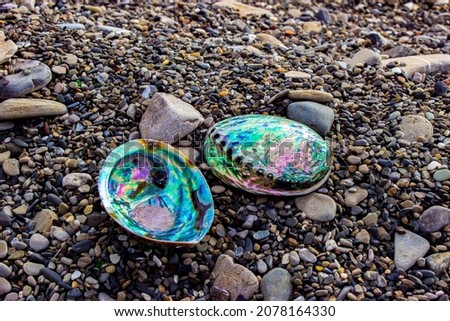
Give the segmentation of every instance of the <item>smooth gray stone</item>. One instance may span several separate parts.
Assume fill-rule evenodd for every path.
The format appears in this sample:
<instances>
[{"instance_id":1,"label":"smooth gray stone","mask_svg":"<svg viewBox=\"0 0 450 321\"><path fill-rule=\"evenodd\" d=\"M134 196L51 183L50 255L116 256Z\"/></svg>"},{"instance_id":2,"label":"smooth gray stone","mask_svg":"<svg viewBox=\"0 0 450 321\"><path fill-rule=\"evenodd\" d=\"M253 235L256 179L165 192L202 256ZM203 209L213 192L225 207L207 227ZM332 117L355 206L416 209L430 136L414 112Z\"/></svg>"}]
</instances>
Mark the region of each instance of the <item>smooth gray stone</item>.
<instances>
[{"instance_id":1,"label":"smooth gray stone","mask_svg":"<svg viewBox=\"0 0 450 321\"><path fill-rule=\"evenodd\" d=\"M288 301L293 291L293 287L291 281L291 274L286 270L282 268L275 268L270 271L262 278L261 283L261 291L264 297L264 301Z\"/></svg>"},{"instance_id":2,"label":"smooth gray stone","mask_svg":"<svg viewBox=\"0 0 450 321\"><path fill-rule=\"evenodd\" d=\"M0 77L0 98L4 99L21 97L46 86L52 80L52 72L48 66L38 61L32 60L27 60L19 59L12 67L12 72L8 75L4 77Z\"/></svg>"},{"instance_id":3,"label":"smooth gray stone","mask_svg":"<svg viewBox=\"0 0 450 321\"><path fill-rule=\"evenodd\" d=\"M302 101L289 104L287 111L287 118L294 120L303 124L311 128L321 135L321 136L325 136L328 131L330 131L332 125L334 120L334 113L333 109L325 105L320 104L315 102L307 101Z\"/></svg>"}]
</instances>

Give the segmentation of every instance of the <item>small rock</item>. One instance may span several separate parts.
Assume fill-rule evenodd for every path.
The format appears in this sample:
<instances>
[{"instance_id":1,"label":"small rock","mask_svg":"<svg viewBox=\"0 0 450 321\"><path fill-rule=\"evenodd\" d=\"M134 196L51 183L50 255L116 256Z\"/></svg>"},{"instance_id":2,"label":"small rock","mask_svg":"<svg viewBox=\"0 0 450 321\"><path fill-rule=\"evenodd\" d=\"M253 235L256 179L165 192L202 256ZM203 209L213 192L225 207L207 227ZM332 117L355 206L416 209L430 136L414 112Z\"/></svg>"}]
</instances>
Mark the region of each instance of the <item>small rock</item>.
<instances>
[{"instance_id":1,"label":"small rock","mask_svg":"<svg viewBox=\"0 0 450 321\"><path fill-rule=\"evenodd\" d=\"M64 177L62 183L63 187L68 188L74 189L78 188L83 185L85 185L92 181L92 176L86 173L72 173L65 176Z\"/></svg>"},{"instance_id":2,"label":"small rock","mask_svg":"<svg viewBox=\"0 0 450 321\"><path fill-rule=\"evenodd\" d=\"M89 252L90 249L94 246L94 242L93 242L90 240L83 240L72 245L72 251L79 254Z\"/></svg>"},{"instance_id":3,"label":"small rock","mask_svg":"<svg viewBox=\"0 0 450 321\"><path fill-rule=\"evenodd\" d=\"M53 116L65 114L67 112L67 108L64 104L54 101L42 99L26 98L15 98L6 100L0 103L0 120L11 120L27 118L32 118L48 116Z\"/></svg>"},{"instance_id":4,"label":"small rock","mask_svg":"<svg viewBox=\"0 0 450 321\"><path fill-rule=\"evenodd\" d=\"M44 251L45 250L49 247L50 243L49 240L42 235L37 233L36 233L32 235L30 239L30 247L33 251L38 252Z\"/></svg>"},{"instance_id":5,"label":"small rock","mask_svg":"<svg viewBox=\"0 0 450 321\"><path fill-rule=\"evenodd\" d=\"M299 250L299 255L302 260L309 263L315 263L317 260L317 258L312 252L305 248L303 248Z\"/></svg>"},{"instance_id":6,"label":"small rock","mask_svg":"<svg viewBox=\"0 0 450 321\"><path fill-rule=\"evenodd\" d=\"M333 95L324 91L316 90L290 90L288 94L288 98L295 100L303 100L315 102L320 103L324 103L331 102L333 99Z\"/></svg>"},{"instance_id":7,"label":"small rock","mask_svg":"<svg viewBox=\"0 0 450 321\"><path fill-rule=\"evenodd\" d=\"M98 6L97 6L88 5L84 7L89 11L93 13L97 13L101 15L105 14L104 13L104 9L102 7Z\"/></svg>"},{"instance_id":8,"label":"small rock","mask_svg":"<svg viewBox=\"0 0 450 321\"><path fill-rule=\"evenodd\" d=\"M266 43L271 45L275 47L284 48L282 49L287 49L287 48L280 40L273 36L269 34L263 33L259 33L255 35L257 36L257 38L264 44Z\"/></svg>"},{"instance_id":9,"label":"small rock","mask_svg":"<svg viewBox=\"0 0 450 321\"><path fill-rule=\"evenodd\" d=\"M12 288L10 283L9 282L9 281L2 277L0 277L0 296L4 295L10 292Z\"/></svg>"},{"instance_id":10,"label":"small rock","mask_svg":"<svg viewBox=\"0 0 450 321\"><path fill-rule=\"evenodd\" d=\"M293 266L297 266L300 262L300 258L298 253L294 251L291 251L289 254L289 263Z\"/></svg>"},{"instance_id":11,"label":"small rock","mask_svg":"<svg viewBox=\"0 0 450 321\"><path fill-rule=\"evenodd\" d=\"M386 59L382 61L383 68L388 65L394 63L404 64L405 66L401 67L405 75L410 79L416 72L426 74L441 72L445 73L450 70L450 55L444 54L432 54L430 55L423 55L402 57L396 58Z\"/></svg>"},{"instance_id":12,"label":"small rock","mask_svg":"<svg viewBox=\"0 0 450 321\"><path fill-rule=\"evenodd\" d=\"M8 246L6 242L7 241L1 240L0 241L0 259L1 259L5 258L8 254Z\"/></svg>"},{"instance_id":13,"label":"small rock","mask_svg":"<svg viewBox=\"0 0 450 321\"><path fill-rule=\"evenodd\" d=\"M450 265L450 252L444 252L440 253L436 253L426 257L426 263L428 267L438 275L441 275L446 273Z\"/></svg>"},{"instance_id":14,"label":"small rock","mask_svg":"<svg viewBox=\"0 0 450 321\"><path fill-rule=\"evenodd\" d=\"M52 282L56 282L58 284L63 283L63 281L60 275L56 272L48 268L43 268L40 272L45 278Z\"/></svg>"},{"instance_id":15,"label":"small rock","mask_svg":"<svg viewBox=\"0 0 450 321\"><path fill-rule=\"evenodd\" d=\"M20 175L20 169L18 160L11 158L8 159L4 161L2 166L5 173L6 174L10 176L16 176ZM0 105L0 109L1 111L1 107Z\"/></svg>"},{"instance_id":16,"label":"small rock","mask_svg":"<svg viewBox=\"0 0 450 321\"><path fill-rule=\"evenodd\" d=\"M363 48L356 53L348 63L352 68L358 64L365 64L369 66L377 66L381 65L381 58L379 54L369 49Z\"/></svg>"},{"instance_id":17,"label":"small rock","mask_svg":"<svg viewBox=\"0 0 450 321\"><path fill-rule=\"evenodd\" d=\"M139 127L142 138L158 140L170 143L175 142L195 130L204 120L203 116L191 105L172 95L163 93L156 93L147 104L147 108L140 122Z\"/></svg>"},{"instance_id":18,"label":"small rock","mask_svg":"<svg viewBox=\"0 0 450 321\"><path fill-rule=\"evenodd\" d=\"M391 58L395 58L409 56L414 56L418 54L418 52L414 49L410 47L408 47L404 45L400 45L392 48L383 52L384 55L388 55Z\"/></svg>"},{"instance_id":19,"label":"small rock","mask_svg":"<svg viewBox=\"0 0 450 321\"><path fill-rule=\"evenodd\" d=\"M377 223L378 219L378 215L375 213L369 213L362 219L363 221L366 226L370 226Z\"/></svg>"},{"instance_id":20,"label":"small rock","mask_svg":"<svg viewBox=\"0 0 450 321\"><path fill-rule=\"evenodd\" d=\"M274 15L268 10L261 8L248 5L235 1L228 0L226 1L219 1L214 3L213 6L215 8L229 8L238 11L240 17L243 18L248 17L246 16L252 15L258 17L264 16L271 17Z\"/></svg>"},{"instance_id":21,"label":"small rock","mask_svg":"<svg viewBox=\"0 0 450 321\"><path fill-rule=\"evenodd\" d=\"M344 194L344 200L345 206L350 207L352 207L357 205L365 199L366 199L368 195L368 191L358 186L355 186L355 190L354 192L346 191Z\"/></svg>"},{"instance_id":22,"label":"small rock","mask_svg":"<svg viewBox=\"0 0 450 321\"><path fill-rule=\"evenodd\" d=\"M56 73L54 74L62 75L66 74L67 71L65 67L61 66L53 66L52 68L52 72Z\"/></svg>"},{"instance_id":23,"label":"small rock","mask_svg":"<svg viewBox=\"0 0 450 321\"><path fill-rule=\"evenodd\" d=\"M308 126L322 136L326 136L327 132L330 130L334 120L334 113L333 109L327 106L318 103L307 101L302 102L298 102L292 103L288 106L287 113L287 118L294 120Z\"/></svg>"},{"instance_id":24,"label":"small rock","mask_svg":"<svg viewBox=\"0 0 450 321\"><path fill-rule=\"evenodd\" d=\"M215 194L220 194L226 191L226 188L224 186L218 185L214 185L216 186L211 187L211 192Z\"/></svg>"},{"instance_id":25,"label":"small rock","mask_svg":"<svg viewBox=\"0 0 450 321\"><path fill-rule=\"evenodd\" d=\"M6 76L2 77L3 81L0 82L0 98L6 99L10 98L21 97L32 92L40 89L47 85L51 81L52 75L50 68L46 65L38 61L18 59L11 67L11 72ZM11 119L4 117L3 112L0 112L0 119ZM0 110L4 109L3 102L0 106ZM20 107L16 107L16 109L20 109Z\"/></svg>"},{"instance_id":26,"label":"small rock","mask_svg":"<svg viewBox=\"0 0 450 321\"><path fill-rule=\"evenodd\" d=\"M132 33L132 31L125 29L112 26L99 25L98 28L101 31L108 33L113 33L117 35L128 35Z\"/></svg>"},{"instance_id":27,"label":"small rock","mask_svg":"<svg viewBox=\"0 0 450 321\"><path fill-rule=\"evenodd\" d=\"M9 40L5 42L5 41L0 40L0 63L2 63L8 59L14 56L14 55L17 51L17 46L13 41Z\"/></svg>"},{"instance_id":28,"label":"small rock","mask_svg":"<svg viewBox=\"0 0 450 321\"><path fill-rule=\"evenodd\" d=\"M425 118L421 116L415 115L406 115L408 116L403 116L401 121L399 124L399 128L404 134L404 139L412 143L416 142L419 137L423 137L427 142L433 135L433 127L431 123Z\"/></svg>"},{"instance_id":29,"label":"small rock","mask_svg":"<svg viewBox=\"0 0 450 321\"><path fill-rule=\"evenodd\" d=\"M216 262L213 272L216 277L213 285L226 290L230 293L230 299L235 301L239 295L241 295L248 300L252 298L254 294L259 288L259 282L255 275L248 269L238 264L234 263L232 258L226 255L220 255Z\"/></svg>"},{"instance_id":30,"label":"small rock","mask_svg":"<svg viewBox=\"0 0 450 321\"><path fill-rule=\"evenodd\" d=\"M36 231L42 233L48 233L53 225L53 221L58 219L58 217L53 211L46 209L44 209L37 213L36 214L32 220L33 221L35 222L35 226L34 231Z\"/></svg>"},{"instance_id":31,"label":"small rock","mask_svg":"<svg viewBox=\"0 0 450 321\"><path fill-rule=\"evenodd\" d=\"M419 226L422 231L430 233L435 232L440 230L444 227L450 224L450 209L440 206L436 205L429 208L422 213L419 219Z\"/></svg>"},{"instance_id":32,"label":"small rock","mask_svg":"<svg viewBox=\"0 0 450 321\"><path fill-rule=\"evenodd\" d=\"M291 274L286 270L282 268L275 268L270 271L262 278L261 283L261 291L263 295L265 301L288 301L292 295L293 287L291 281Z\"/></svg>"},{"instance_id":33,"label":"small rock","mask_svg":"<svg viewBox=\"0 0 450 321\"><path fill-rule=\"evenodd\" d=\"M85 26L83 24L79 23L61 23L56 25L63 30L84 30L85 28Z\"/></svg>"},{"instance_id":34,"label":"small rock","mask_svg":"<svg viewBox=\"0 0 450 321\"><path fill-rule=\"evenodd\" d=\"M42 270L45 266L42 264L35 263L31 262L26 262L23 266L24 272L28 275L32 276L36 276L40 274L41 268Z\"/></svg>"},{"instance_id":35,"label":"small rock","mask_svg":"<svg viewBox=\"0 0 450 321\"><path fill-rule=\"evenodd\" d=\"M355 235L355 240L360 242L364 244L370 244L370 235L367 230L363 229Z\"/></svg>"},{"instance_id":36,"label":"small rock","mask_svg":"<svg viewBox=\"0 0 450 321\"><path fill-rule=\"evenodd\" d=\"M434 86L434 94L438 96L446 96L448 91L447 85L443 82L441 81L437 81Z\"/></svg>"},{"instance_id":37,"label":"small rock","mask_svg":"<svg viewBox=\"0 0 450 321\"><path fill-rule=\"evenodd\" d=\"M0 226L5 227L7 227L11 225L11 217L10 217L6 214L4 212L0 212Z\"/></svg>"},{"instance_id":38,"label":"small rock","mask_svg":"<svg viewBox=\"0 0 450 321\"><path fill-rule=\"evenodd\" d=\"M322 26L320 22L316 21L307 21L303 23L302 29L307 32L314 33L320 33L322 30Z\"/></svg>"},{"instance_id":39,"label":"small rock","mask_svg":"<svg viewBox=\"0 0 450 321\"><path fill-rule=\"evenodd\" d=\"M50 233L51 237L52 237L62 242L63 242L67 241L70 237L70 236L63 228L56 226L52 226L50 230Z\"/></svg>"},{"instance_id":40,"label":"small rock","mask_svg":"<svg viewBox=\"0 0 450 321\"><path fill-rule=\"evenodd\" d=\"M307 73L300 71L289 71L283 74L286 78L303 79L310 79L311 77L311 75Z\"/></svg>"},{"instance_id":41,"label":"small rock","mask_svg":"<svg viewBox=\"0 0 450 321\"><path fill-rule=\"evenodd\" d=\"M320 8L317 13L316 16L318 20L322 21L325 25L329 25L331 22L331 16L329 12L326 8Z\"/></svg>"},{"instance_id":42,"label":"small rock","mask_svg":"<svg viewBox=\"0 0 450 321\"><path fill-rule=\"evenodd\" d=\"M5 264L4 263L0 263L0 277L8 278L12 273L12 271L10 267L9 267Z\"/></svg>"},{"instance_id":43,"label":"small rock","mask_svg":"<svg viewBox=\"0 0 450 321\"><path fill-rule=\"evenodd\" d=\"M121 259L120 255L119 255L115 253L112 254L111 253L109 257L112 264L117 264L119 263Z\"/></svg>"},{"instance_id":44,"label":"small rock","mask_svg":"<svg viewBox=\"0 0 450 321\"><path fill-rule=\"evenodd\" d=\"M433 174L433 178L437 181L442 181L449 180L450 178L450 170L448 169L442 169L437 171Z\"/></svg>"},{"instance_id":45,"label":"small rock","mask_svg":"<svg viewBox=\"0 0 450 321\"><path fill-rule=\"evenodd\" d=\"M308 219L315 221L321 222L325 222L333 220L336 214L336 205L333 199L329 196L324 194L316 193L311 194L295 198L295 203L296 207L304 213Z\"/></svg>"},{"instance_id":46,"label":"small rock","mask_svg":"<svg viewBox=\"0 0 450 321\"><path fill-rule=\"evenodd\" d=\"M430 245L428 241L422 237L416 234L406 230L404 234L396 233L395 236L394 246L395 250L394 256L394 260L397 268L402 269L406 271L410 268L416 263L419 258L423 257L429 251Z\"/></svg>"}]
</instances>

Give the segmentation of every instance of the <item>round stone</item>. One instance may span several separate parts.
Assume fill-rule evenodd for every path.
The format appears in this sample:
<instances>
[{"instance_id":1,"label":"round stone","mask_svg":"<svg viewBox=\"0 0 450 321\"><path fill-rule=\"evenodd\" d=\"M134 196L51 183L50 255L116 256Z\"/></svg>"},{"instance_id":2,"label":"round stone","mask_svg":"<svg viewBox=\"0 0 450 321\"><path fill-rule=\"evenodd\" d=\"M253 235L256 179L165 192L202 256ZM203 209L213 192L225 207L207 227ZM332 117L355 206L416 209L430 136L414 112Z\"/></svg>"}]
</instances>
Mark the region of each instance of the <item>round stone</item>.
<instances>
[{"instance_id":1,"label":"round stone","mask_svg":"<svg viewBox=\"0 0 450 321\"><path fill-rule=\"evenodd\" d=\"M419 137L423 137L427 142L433 135L433 127L431 123L425 118L421 116L415 115L407 115L402 117L402 119L399 125L400 130L404 133L404 139L412 143L417 142Z\"/></svg>"},{"instance_id":2,"label":"round stone","mask_svg":"<svg viewBox=\"0 0 450 321\"><path fill-rule=\"evenodd\" d=\"M301 123L311 128L324 137L331 128L334 120L334 113L333 109L325 105L320 104L315 102L307 101L299 102L292 103L288 106L287 113L287 118Z\"/></svg>"},{"instance_id":3,"label":"round stone","mask_svg":"<svg viewBox=\"0 0 450 321\"><path fill-rule=\"evenodd\" d=\"M450 170L448 169L442 169L437 171L433 174L433 178L437 181L442 181L449 180L450 178Z\"/></svg>"},{"instance_id":4,"label":"round stone","mask_svg":"<svg viewBox=\"0 0 450 321\"><path fill-rule=\"evenodd\" d=\"M299 250L299 255L302 260L309 263L314 263L317 261L317 257L309 250L305 248L303 248Z\"/></svg>"},{"instance_id":5,"label":"round stone","mask_svg":"<svg viewBox=\"0 0 450 321\"><path fill-rule=\"evenodd\" d=\"M424 257L430 247L430 245L428 241L422 237L412 232L406 230L404 234L396 233L395 238L394 245L395 251L394 256L394 260L397 268L403 269L405 271L409 269L416 263L419 258Z\"/></svg>"},{"instance_id":6,"label":"round stone","mask_svg":"<svg viewBox=\"0 0 450 321\"><path fill-rule=\"evenodd\" d=\"M316 193L311 194L295 198L295 203L296 207L304 213L308 219L315 221L321 222L325 222L333 220L336 214L336 205L333 199L329 196L324 194Z\"/></svg>"},{"instance_id":7,"label":"round stone","mask_svg":"<svg viewBox=\"0 0 450 321\"><path fill-rule=\"evenodd\" d=\"M356 185L352 191L349 190L345 192L344 197L344 202L347 207L352 207L357 205L365 199L366 199L368 195L368 191Z\"/></svg>"},{"instance_id":8,"label":"round stone","mask_svg":"<svg viewBox=\"0 0 450 321\"><path fill-rule=\"evenodd\" d=\"M38 252L40 252L46 250L49 246L50 243L49 240L42 235L36 233L35 235L34 233L30 239L30 247L33 251Z\"/></svg>"},{"instance_id":9,"label":"round stone","mask_svg":"<svg viewBox=\"0 0 450 321\"><path fill-rule=\"evenodd\" d=\"M282 268L275 268L270 271L262 278L261 283L261 291L263 295L265 301L285 301L289 300L293 290L292 284L290 280L292 275L286 270Z\"/></svg>"},{"instance_id":10,"label":"round stone","mask_svg":"<svg viewBox=\"0 0 450 321\"><path fill-rule=\"evenodd\" d=\"M0 296L4 295L10 292L12 288L10 283L9 282L9 281L2 277L0 277Z\"/></svg>"},{"instance_id":11,"label":"round stone","mask_svg":"<svg viewBox=\"0 0 450 321\"><path fill-rule=\"evenodd\" d=\"M19 163L17 159L9 158L10 159L6 159L3 163L3 170L7 175L12 176L17 176L20 174L20 170Z\"/></svg>"}]
</instances>

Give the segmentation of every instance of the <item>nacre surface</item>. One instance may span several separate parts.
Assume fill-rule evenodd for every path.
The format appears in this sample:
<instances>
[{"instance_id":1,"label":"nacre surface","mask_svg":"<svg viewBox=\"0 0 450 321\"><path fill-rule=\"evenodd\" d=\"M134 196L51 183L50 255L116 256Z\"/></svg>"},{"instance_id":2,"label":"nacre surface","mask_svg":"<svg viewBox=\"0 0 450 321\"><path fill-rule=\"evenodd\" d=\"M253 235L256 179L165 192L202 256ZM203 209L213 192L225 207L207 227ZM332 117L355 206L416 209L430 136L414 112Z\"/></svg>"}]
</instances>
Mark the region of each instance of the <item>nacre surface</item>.
<instances>
[{"instance_id":1,"label":"nacre surface","mask_svg":"<svg viewBox=\"0 0 450 321\"><path fill-rule=\"evenodd\" d=\"M210 166L213 173L224 182L230 185L255 194L262 194L286 196L307 194L317 189L325 182L329 175L332 162L332 153L330 144L314 131L305 125L282 117L259 115L244 115L230 118L220 122L210 128L205 139L204 150L205 159Z\"/></svg>"},{"instance_id":2,"label":"nacre surface","mask_svg":"<svg viewBox=\"0 0 450 321\"><path fill-rule=\"evenodd\" d=\"M212 197L208 184L200 171L189 160L186 156L169 145L156 141L140 139L130 141L113 150L106 160L100 172L98 186L101 199L108 214L124 228L134 234L154 242L171 243L177 245L198 243L208 231L213 221L214 209Z\"/></svg>"}]
</instances>

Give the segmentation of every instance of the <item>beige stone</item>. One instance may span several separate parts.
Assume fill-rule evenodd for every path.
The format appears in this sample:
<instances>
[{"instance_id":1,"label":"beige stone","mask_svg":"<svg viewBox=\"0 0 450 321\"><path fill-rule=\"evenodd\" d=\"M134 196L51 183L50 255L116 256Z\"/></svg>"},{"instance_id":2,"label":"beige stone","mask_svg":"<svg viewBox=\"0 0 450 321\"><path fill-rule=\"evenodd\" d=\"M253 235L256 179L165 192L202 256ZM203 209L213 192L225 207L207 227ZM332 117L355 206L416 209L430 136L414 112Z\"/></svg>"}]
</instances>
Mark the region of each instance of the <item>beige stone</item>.
<instances>
[{"instance_id":1,"label":"beige stone","mask_svg":"<svg viewBox=\"0 0 450 321\"><path fill-rule=\"evenodd\" d=\"M409 79L417 72L418 73L427 74L439 72L446 73L450 71L450 55L444 54L433 54L429 55L409 56L404 57L400 57L388 59L382 61L383 67L392 62L404 63L406 65L400 67Z\"/></svg>"},{"instance_id":2,"label":"beige stone","mask_svg":"<svg viewBox=\"0 0 450 321\"><path fill-rule=\"evenodd\" d=\"M236 10L239 14L241 18L244 18L250 15L259 16L263 16L265 15L271 17L274 15L268 10L261 8L248 5L235 1L220 1L213 4L214 9L215 8L228 8Z\"/></svg>"},{"instance_id":3,"label":"beige stone","mask_svg":"<svg viewBox=\"0 0 450 321\"><path fill-rule=\"evenodd\" d=\"M258 33L256 36L262 43L266 43L276 47L281 47L279 48L287 49L287 48L280 40L273 36L269 34L263 33Z\"/></svg>"},{"instance_id":4,"label":"beige stone","mask_svg":"<svg viewBox=\"0 0 450 321\"><path fill-rule=\"evenodd\" d=\"M213 285L226 290L230 293L230 299L234 301L240 295L244 296L247 300L251 299L259 287L259 282L255 275L249 270L243 266L238 264L235 264L230 256L226 255L221 255L217 260L213 272L216 278Z\"/></svg>"},{"instance_id":5,"label":"beige stone","mask_svg":"<svg viewBox=\"0 0 450 321\"><path fill-rule=\"evenodd\" d=\"M333 97L333 95L329 93L323 91L315 90L291 90L288 94L288 98L295 100L303 100L316 102L321 103L326 103L332 101Z\"/></svg>"},{"instance_id":6,"label":"beige stone","mask_svg":"<svg viewBox=\"0 0 450 321\"><path fill-rule=\"evenodd\" d=\"M54 101L41 99L27 98L11 98L0 103L0 120L11 120L18 119L39 117L44 116L53 116L65 114L67 112L67 108L64 104Z\"/></svg>"},{"instance_id":7,"label":"beige stone","mask_svg":"<svg viewBox=\"0 0 450 321\"><path fill-rule=\"evenodd\" d=\"M303 79L310 79L311 77L311 75L307 73L300 71L289 71L284 74L286 78Z\"/></svg>"}]
</instances>

